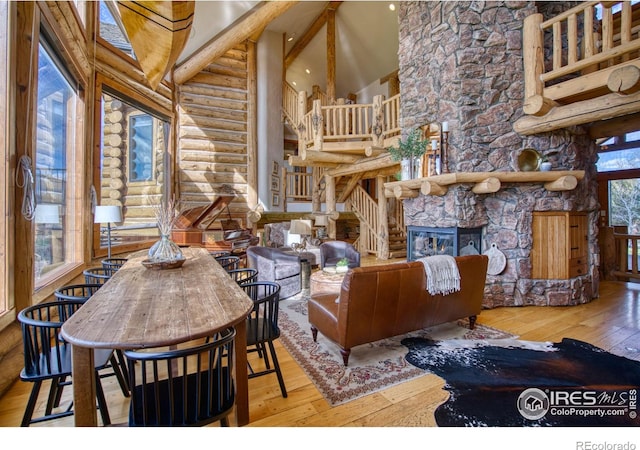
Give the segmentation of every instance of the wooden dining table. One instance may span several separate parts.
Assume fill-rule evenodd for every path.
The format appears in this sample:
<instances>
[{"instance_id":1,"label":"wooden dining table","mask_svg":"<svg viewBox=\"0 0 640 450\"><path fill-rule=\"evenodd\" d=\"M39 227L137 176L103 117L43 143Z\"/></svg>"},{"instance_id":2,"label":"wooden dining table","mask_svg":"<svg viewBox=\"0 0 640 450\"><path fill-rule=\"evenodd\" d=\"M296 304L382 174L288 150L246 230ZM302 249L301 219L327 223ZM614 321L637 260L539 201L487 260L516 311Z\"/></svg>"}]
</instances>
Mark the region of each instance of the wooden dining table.
<instances>
[{"instance_id":1,"label":"wooden dining table","mask_svg":"<svg viewBox=\"0 0 640 450\"><path fill-rule=\"evenodd\" d=\"M135 349L171 346L206 337L231 326L236 328L234 364L236 389L235 423L238 427L249 423L246 329L246 317L253 307L253 302L204 248L184 248L185 263L180 268L161 270L148 269L141 262L148 257L146 251L136 253L80 308L63 325L61 334L72 346L72 364L75 426L97 426L96 394L94 349Z\"/></svg>"}]
</instances>

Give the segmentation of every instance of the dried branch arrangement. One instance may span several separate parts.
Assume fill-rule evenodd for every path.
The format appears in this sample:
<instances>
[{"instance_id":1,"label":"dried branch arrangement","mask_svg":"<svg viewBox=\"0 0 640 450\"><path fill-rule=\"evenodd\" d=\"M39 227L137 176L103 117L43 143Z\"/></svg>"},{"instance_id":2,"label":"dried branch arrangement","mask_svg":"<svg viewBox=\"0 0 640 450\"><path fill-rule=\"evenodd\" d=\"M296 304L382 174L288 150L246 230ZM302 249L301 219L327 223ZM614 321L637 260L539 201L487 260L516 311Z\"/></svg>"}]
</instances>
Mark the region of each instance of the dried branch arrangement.
<instances>
[{"instance_id":1,"label":"dried branch arrangement","mask_svg":"<svg viewBox=\"0 0 640 450\"><path fill-rule=\"evenodd\" d=\"M180 214L180 207L179 202L176 202L175 198L170 198L166 203L154 206L154 212L157 220L157 224L160 231L161 235L170 235L172 228Z\"/></svg>"}]
</instances>

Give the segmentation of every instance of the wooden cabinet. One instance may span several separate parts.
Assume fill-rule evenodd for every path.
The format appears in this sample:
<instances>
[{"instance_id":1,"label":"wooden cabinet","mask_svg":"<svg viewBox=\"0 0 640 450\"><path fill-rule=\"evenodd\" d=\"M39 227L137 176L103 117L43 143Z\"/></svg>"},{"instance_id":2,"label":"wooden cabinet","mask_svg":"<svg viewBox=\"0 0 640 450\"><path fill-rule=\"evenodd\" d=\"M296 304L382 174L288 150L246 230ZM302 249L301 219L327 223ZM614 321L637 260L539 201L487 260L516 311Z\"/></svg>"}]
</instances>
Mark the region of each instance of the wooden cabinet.
<instances>
[{"instance_id":1,"label":"wooden cabinet","mask_svg":"<svg viewBox=\"0 0 640 450\"><path fill-rule=\"evenodd\" d=\"M531 255L532 265L532 279L569 279L587 274L588 268L588 232L587 213L583 212L556 211L552 212L533 212L532 228L533 242Z\"/></svg>"}]
</instances>

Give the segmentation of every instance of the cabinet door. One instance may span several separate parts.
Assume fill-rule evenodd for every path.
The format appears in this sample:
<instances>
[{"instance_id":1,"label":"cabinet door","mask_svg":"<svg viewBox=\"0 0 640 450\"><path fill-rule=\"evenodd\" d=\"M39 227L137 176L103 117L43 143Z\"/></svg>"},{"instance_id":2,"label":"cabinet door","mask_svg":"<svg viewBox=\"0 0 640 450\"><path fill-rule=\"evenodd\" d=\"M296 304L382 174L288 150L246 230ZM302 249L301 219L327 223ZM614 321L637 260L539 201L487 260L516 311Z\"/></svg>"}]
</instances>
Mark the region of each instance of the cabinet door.
<instances>
[{"instance_id":1,"label":"cabinet door","mask_svg":"<svg viewBox=\"0 0 640 450\"><path fill-rule=\"evenodd\" d=\"M573 258L582 257L587 255L587 229L586 216L581 214L577 215L571 214L569 218L570 257Z\"/></svg>"}]
</instances>

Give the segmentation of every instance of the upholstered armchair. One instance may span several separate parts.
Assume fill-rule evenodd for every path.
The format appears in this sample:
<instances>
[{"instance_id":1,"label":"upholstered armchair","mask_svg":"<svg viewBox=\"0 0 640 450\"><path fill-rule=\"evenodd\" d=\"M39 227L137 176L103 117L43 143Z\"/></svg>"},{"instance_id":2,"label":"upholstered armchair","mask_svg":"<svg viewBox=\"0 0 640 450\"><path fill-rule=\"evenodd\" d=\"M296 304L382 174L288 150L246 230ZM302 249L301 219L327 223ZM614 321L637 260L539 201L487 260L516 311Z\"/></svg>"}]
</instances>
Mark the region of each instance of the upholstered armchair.
<instances>
[{"instance_id":1,"label":"upholstered armchair","mask_svg":"<svg viewBox=\"0 0 640 450\"><path fill-rule=\"evenodd\" d=\"M360 267L360 253L349 243L342 241L329 241L321 244L320 247L320 267L323 268L326 266L336 266L336 263L343 258L347 258L349 268Z\"/></svg>"},{"instance_id":2,"label":"upholstered armchair","mask_svg":"<svg viewBox=\"0 0 640 450\"><path fill-rule=\"evenodd\" d=\"M280 294L280 298L287 298L293 296L301 291L301 268L299 255L289 249L285 249L257 246L252 246L247 248L247 262L249 267L258 270L257 281L270 281L278 283L281 287Z\"/></svg>"},{"instance_id":3,"label":"upholstered armchair","mask_svg":"<svg viewBox=\"0 0 640 450\"><path fill-rule=\"evenodd\" d=\"M320 249L319 251L320 240L311 238L312 230L312 225L310 220L293 220L289 222L284 222L265 224L264 229L265 244L267 247L280 248L286 250L290 250L295 246L304 242L304 251L312 266L317 266L320 262ZM307 227L301 233L299 225L301 222Z\"/></svg>"}]
</instances>

